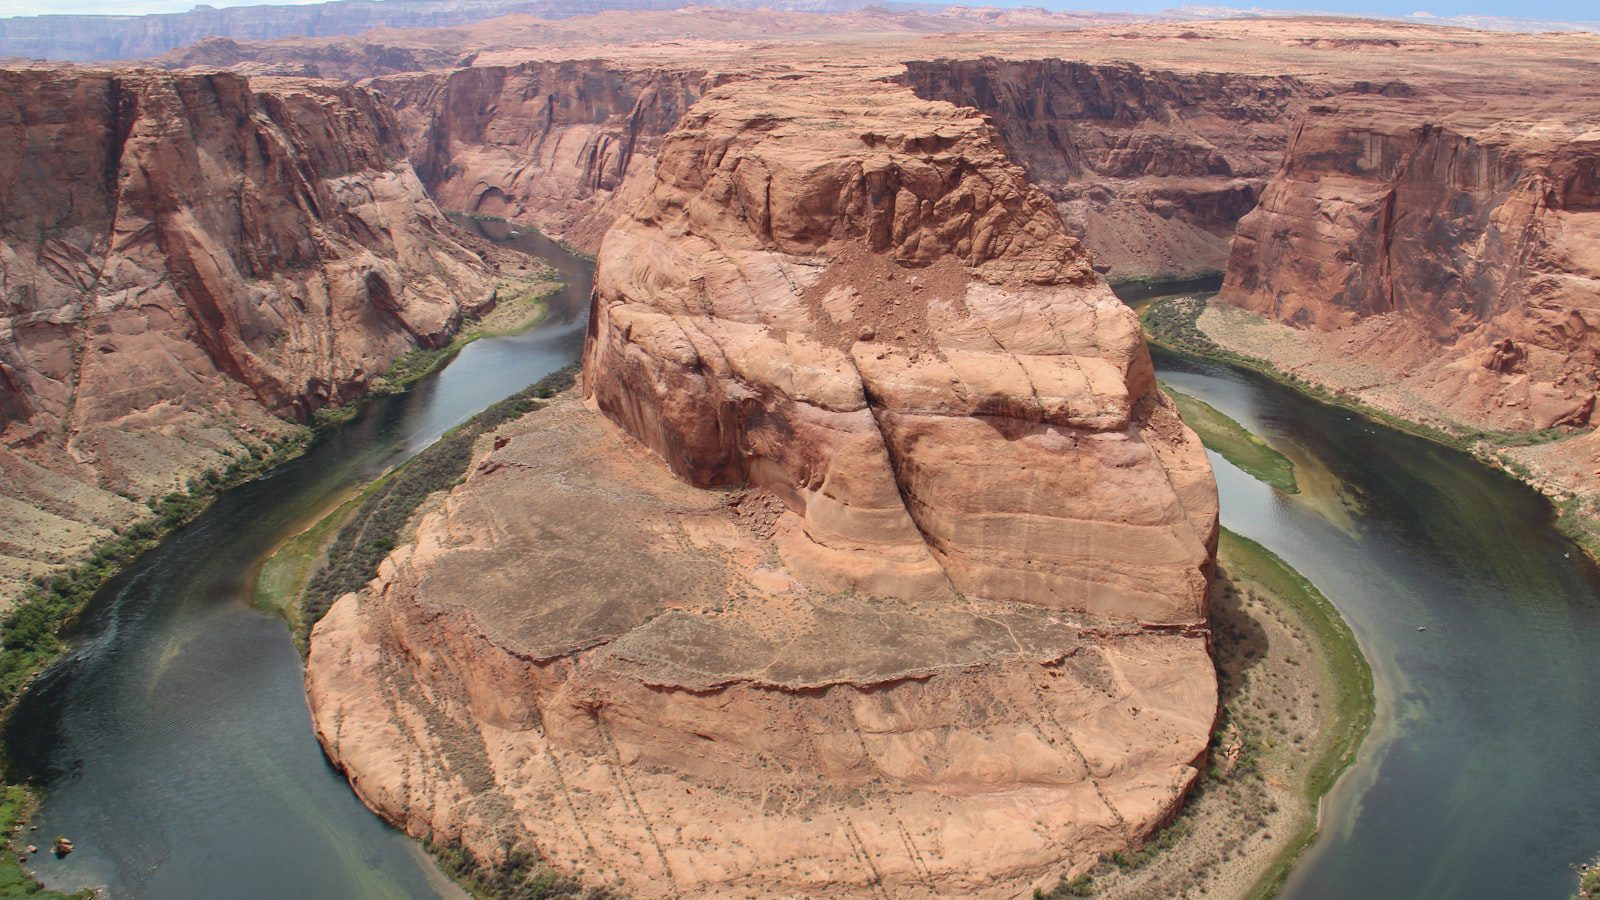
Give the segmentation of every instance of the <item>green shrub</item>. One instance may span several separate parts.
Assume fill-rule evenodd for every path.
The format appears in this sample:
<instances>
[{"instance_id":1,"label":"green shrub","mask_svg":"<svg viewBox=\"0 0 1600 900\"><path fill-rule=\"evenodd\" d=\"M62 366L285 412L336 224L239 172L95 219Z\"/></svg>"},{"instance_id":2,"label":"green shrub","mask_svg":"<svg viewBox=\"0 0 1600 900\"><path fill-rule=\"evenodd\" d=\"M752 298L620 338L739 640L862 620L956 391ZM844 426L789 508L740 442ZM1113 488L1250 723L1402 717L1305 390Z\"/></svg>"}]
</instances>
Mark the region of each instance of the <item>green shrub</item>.
<instances>
[{"instance_id":1,"label":"green shrub","mask_svg":"<svg viewBox=\"0 0 1600 900\"><path fill-rule=\"evenodd\" d=\"M1094 892L1092 876L1085 872L1070 881L1062 878L1053 889L1047 892L1037 888L1033 892L1033 900L1060 900L1067 897L1087 897L1092 896Z\"/></svg>"},{"instance_id":2,"label":"green shrub","mask_svg":"<svg viewBox=\"0 0 1600 900\"><path fill-rule=\"evenodd\" d=\"M442 845L430 844L429 848L443 870L476 897L492 898L496 900L542 900L546 898L580 896L594 900L611 896L608 892L593 890L585 891L580 884L553 871L536 852L514 846L505 848L500 862L481 861L457 841Z\"/></svg>"}]
</instances>

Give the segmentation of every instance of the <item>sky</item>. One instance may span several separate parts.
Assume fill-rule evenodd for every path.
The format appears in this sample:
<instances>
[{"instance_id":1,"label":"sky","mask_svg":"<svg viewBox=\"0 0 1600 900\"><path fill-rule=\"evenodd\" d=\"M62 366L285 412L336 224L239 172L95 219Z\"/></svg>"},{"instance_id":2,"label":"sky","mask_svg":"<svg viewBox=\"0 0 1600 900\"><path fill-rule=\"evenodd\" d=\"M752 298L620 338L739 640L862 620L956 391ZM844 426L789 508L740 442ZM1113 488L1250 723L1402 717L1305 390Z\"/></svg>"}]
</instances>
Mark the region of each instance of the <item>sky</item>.
<instances>
[{"instance_id":1,"label":"sky","mask_svg":"<svg viewBox=\"0 0 1600 900\"><path fill-rule=\"evenodd\" d=\"M1595 0L1525 0L1509 4L1502 0L1253 0L1232 0L1101 0L970 0L962 5L1043 6L1047 8L1104 11L1152 12L1188 5L1246 8L1257 6L1264 9L1395 16L1423 13L1439 17L1462 16L1513 16L1524 19L1591 22L1600 21L1600 3ZM187 11L195 6L195 0L0 0L0 16L51 14L134 14ZM263 2L284 3L320 2L316 0L209 0L212 6L256 5Z\"/></svg>"}]
</instances>

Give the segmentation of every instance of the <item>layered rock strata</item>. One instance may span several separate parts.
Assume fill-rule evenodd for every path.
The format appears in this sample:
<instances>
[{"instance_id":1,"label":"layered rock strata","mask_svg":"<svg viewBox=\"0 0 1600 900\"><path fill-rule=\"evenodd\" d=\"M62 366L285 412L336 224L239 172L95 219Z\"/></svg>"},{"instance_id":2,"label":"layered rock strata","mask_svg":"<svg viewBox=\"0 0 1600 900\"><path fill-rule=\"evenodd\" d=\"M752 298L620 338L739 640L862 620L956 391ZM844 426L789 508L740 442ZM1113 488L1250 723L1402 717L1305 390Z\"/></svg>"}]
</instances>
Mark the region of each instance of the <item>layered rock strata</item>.
<instances>
[{"instance_id":1,"label":"layered rock strata","mask_svg":"<svg viewBox=\"0 0 1600 900\"><path fill-rule=\"evenodd\" d=\"M905 78L921 96L973 107L992 117L1010 155L1059 203L1068 226L1092 250L1101 269L1112 279L1184 276L1221 271L1227 263L1229 239L1238 220L1252 209L1283 154L1285 119L1307 99L1328 94L1332 88L1291 76L1163 69L1126 62L1105 64L1051 59L1022 60L993 58L909 61Z\"/></svg>"},{"instance_id":2,"label":"layered rock strata","mask_svg":"<svg viewBox=\"0 0 1600 900\"><path fill-rule=\"evenodd\" d=\"M1556 100L1501 109L1438 99L1405 102L1379 97L1345 98L1312 107L1293 129L1284 164L1235 236L1222 299L1304 331L1311 377L1329 365L1359 365L1367 376L1330 379L1410 418L1512 431L1590 424L1600 370L1600 108Z\"/></svg>"},{"instance_id":3,"label":"layered rock strata","mask_svg":"<svg viewBox=\"0 0 1600 900\"><path fill-rule=\"evenodd\" d=\"M97 537L141 513L140 499L180 488L188 475L225 464L247 444L288 431L280 417L305 420L318 407L350 399L406 349L445 343L466 313L492 302L493 272L427 199L407 160L389 109L370 91L333 83L249 80L230 73L176 76L152 70L0 69L0 285L0 466L5 470L0 553L8 592L26 577L70 560Z\"/></svg>"},{"instance_id":4,"label":"layered rock strata","mask_svg":"<svg viewBox=\"0 0 1600 900\"><path fill-rule=\"evenodd\" d=\"M1097 856L1135 844L1173 813L1198 771L1217 706L1204 605L1216 534L1216 493L1202 448L1159 392L1133 315L1110 294L1050 203L999 150L994 131L977 112L918 98L883 69L802 70L712 87L664 141L649 192L606 236L599 258L581 404L569 398L495 435L468 478L386 563L367 591L339 599L312 637L307 681L318 735L367 803L408 831L495 857L509 845L531 846L562 871L645 895L917 893L1006 895L1092 865Z\"/></svg>"},{"instance_id":5,"label":"layered rock strata","mask_svg":"<svg viewBox=\"0 0 1600 900\"><path fill-rule=\"evenodd\" d=\"M395 107L414 166L433 197L446 209L518 219L591 251L619 212L649 184L654 157L662 137L700 94L704 72L685 69L654 69L585 60L463 68L449 72L376 78L372 83Z\"/></svg>"}]
</instances>

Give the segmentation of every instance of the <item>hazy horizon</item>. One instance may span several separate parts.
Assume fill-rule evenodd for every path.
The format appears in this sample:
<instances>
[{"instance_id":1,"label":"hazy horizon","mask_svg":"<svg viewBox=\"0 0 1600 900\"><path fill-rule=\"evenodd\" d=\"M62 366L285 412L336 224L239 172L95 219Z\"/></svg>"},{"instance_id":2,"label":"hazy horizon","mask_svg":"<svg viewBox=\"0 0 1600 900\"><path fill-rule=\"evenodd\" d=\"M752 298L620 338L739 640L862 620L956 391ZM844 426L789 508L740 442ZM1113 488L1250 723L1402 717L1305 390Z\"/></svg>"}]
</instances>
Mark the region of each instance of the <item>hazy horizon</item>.
<instances>
[{"instance_id":1,"label":"hazy horizon","mask_svg":"<svg viewBox=\"0 0 1600 900\"><path fill-rule=\"evenodd\" d=\"M1108 0L1101 2L948 2L933 0L945 5L1014 7L1037 6L1056 11L1076 11L1153 13L1189 6L1210 9L1233 9L1242 12L1297 12L1386 17L1483 17L1591 24L1600 19L1590 0L1530 0L1510 11L1498 0L1276 0L1263 4L1171 2L1167 0ZM194 0L135 0L129 3L112 0L13 0L4 7L4 17L47 15L136 15L188 12L198 5ZM213 0L206 4L216 8L267 5L309 5L327 0Z\"/></svg>"}]
</instances>

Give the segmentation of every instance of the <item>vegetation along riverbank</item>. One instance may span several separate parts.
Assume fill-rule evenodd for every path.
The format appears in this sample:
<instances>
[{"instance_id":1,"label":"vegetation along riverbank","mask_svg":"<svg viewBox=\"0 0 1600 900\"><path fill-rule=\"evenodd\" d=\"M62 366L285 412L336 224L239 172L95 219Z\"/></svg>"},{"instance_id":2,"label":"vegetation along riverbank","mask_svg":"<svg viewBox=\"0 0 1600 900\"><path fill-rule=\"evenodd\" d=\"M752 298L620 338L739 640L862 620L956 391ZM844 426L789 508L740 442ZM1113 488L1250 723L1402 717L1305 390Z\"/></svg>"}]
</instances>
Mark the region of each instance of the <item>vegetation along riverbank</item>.
<instances>
[{"instance_id":1,"label":"vegetation along riverbank","mask_svg":"<svg viewBox=\"0 0 1600 900\"><path fill-rule=\"evenodd\" d=\"M266 562L258 577L255 594L257 605L282 613L293 627L298 646L305 652L311 629L341 595L362 589L376 574L380 561L405 539L421 513L464 477L481 441L497 429L543 407L544 400L575 386L579 367L573 363L516 394L483 410L407 461L381 476L311 527L285 542ZM501 860L480 860L457 843L430 843L426 845L442 869L477 898L509 898L559 896L579 893L578 884L553 872L532 848L508 846ZM585 896L604 897L604 892L590 892Z\"/></svg>"},{"instance_id":2,"label":"vegetation along riverbank","mask_svg":"<svg viewBox=\"0 0 1600 900\"><path fill-rule=\"evenodd\" d=\"M1292 461L1225 414L1199 399L1162 384L1160 389L1174 400L1184 421L1199 435L1204 445L1257 479L1285 493L1299 493Z\"/></svg>"},{"instance_id":3,"label":"vegetation along riverbank","mask_svg":"<svg viewBox=\"0 0 1600 900\"><path fill-rule=\"evenodd\" d=\"M564 287L549 265L530 258L520 269L509 273L497 284L495 302L489 310L465 320L449 342L437 348L416 347L396 360L383 375L372 381L366 397L378 397L398 393L438 370L466 346L480 339L521 333L538 325L549 311L545 300ZM314 423L319 427L351 421L361 408L361 402L319 410Z\"/></svg>"},{"instance_id":4,"label":"vegetation along riverbank","mask_svg":"<svg viewBox=\"0 0 1600 900\"><path fill-rule=\"evenodd\" d=\"M289 539L268 559L258 576L255 595L258 605L281 612L291 622L302 650L310 630L338 597L361 588L375 575L378 563L400 542L404 529L431 494L453 487L465 474L477 440L500 426L542 407L541 401L575 385L577 365L568 366L470 418L409 460L374 481L307 530Z\"/></svg>"},{"instance_id":5,"label":"vegetation along riverbank","mask_svg":"<svg viewBox=\"0 0 1600 900\"><path fill-rule=\"evenodd\" d=\"M32 678L56 660L68 649L63 634L98 590L127 565L171 532L197 517L221 491L254 478L302 453L310 436L309 429L299 428L279 440L252 445L223 470L212 469L189 480L184 491L175 491L149 502L150 514L100 542L84 561L64 573L39 579L0 623L0 718L7 717ZM28 813L34 803L28 786L8 781L0 784L0 831L6 835L9 851L0 856L0 896L51 898L65 896L42 888L18 862L39 839L27 831Z\"/></svg>"},{"instance_id":6,"label":"vegetation along riverbank","mask_svg":"<svg viewBox=\"0 0 1600 900\"><path fill-rule=\"evenodd\" d=\"M1219 571L1212 590L1213 644L1222 708L1210 750L1210 767L1176 820L1157 833L1142 850L1103 861L1095 870L1036 896L1117 898L1223 896L1266 897L1274 893L1318 830L1320 801L1351 763L1374 718L1373 676L1346 622L1318 589L1260 544L1224 529L1219 546Z\"/></svg>"},{"instance_id":7,"label":"vegetation along riverbank","mask_svg":"<svg viewBox=\"0 0 1600 900\"><path fill-rule=\"evenodd\" d=\"M1564 535L1600 561L1600 496L1563 469L1562 443L1586 433L1581 430L1555 428L1523 432L1504 432L1475 427L1420 407L1379 408L1356 395L1356 381L1346 384L1305 373L1305 367L1290 364L1304 352L1292 329L1214 300L1211 294L1195 294L1159 299L1144 307L1141 317L1148 340L1156 346L1247 368L1320 401L1357 413L1385 425L1465 452L1533 487L1551 500L1559 514L1558 524Z\"/></svg>"},{"instance_id":8,"label":"vegetation along riverbank","mask_svg":"<svg viewBox=\"0 0 1600 900\"><path fill-rule=\"evenodd\" d=\"M36 578L33 585L0 620L0 717L8 716L31 679L68 650L66 636L80 611L111 578L173 531L193 520L224 490L253 479L302 454L316 428L351 419L362 404L354 403L318 413L312 427L291 427L284 436L250 443L224 467L210 469L189 479L183 489L149 500L149 515L119 529L92 549L78 565L56 575ZM466 344L481 337L518 332L535 324L544 316L544 299L561 287L546 264L533 260L505 277L498 288L495 308L466 324L446 348L415 350L400 359L371 387L374 393L394 393L435 370ZM26 814L32 802L26 785L3 783L0 826L11 841L11 851L0 858L0 896L60 896L42 889L17 862L37 835L28 835Z\"/></svg>"}]
</instances>

